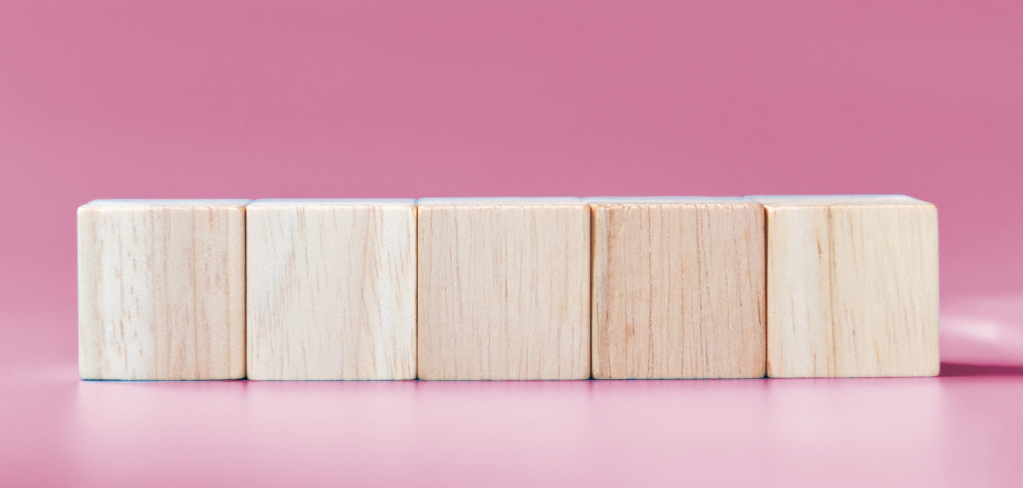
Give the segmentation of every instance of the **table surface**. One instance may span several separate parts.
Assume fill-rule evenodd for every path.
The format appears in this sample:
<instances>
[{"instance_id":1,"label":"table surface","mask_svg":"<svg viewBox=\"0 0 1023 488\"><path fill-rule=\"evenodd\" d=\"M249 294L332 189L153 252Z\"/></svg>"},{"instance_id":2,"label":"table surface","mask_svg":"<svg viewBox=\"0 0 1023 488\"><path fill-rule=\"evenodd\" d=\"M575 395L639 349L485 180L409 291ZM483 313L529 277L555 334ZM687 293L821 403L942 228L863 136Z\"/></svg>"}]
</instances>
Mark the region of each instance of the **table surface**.
<instances>
[{"instance_id":1,"label":"table surface","mask_svg":"<svg viewBox=\"0 0 1023 488\"><path fill-rule=\"evenodd\" d=\"M394 486L398 485L489 486L679 486L1011 486L1023 476L1023 368L943 365L943 376L935 378L854 379L508 382L85 382L77 379L74 365L6 369L0 378L0 485L9 486Z\"/></svg>"}]
</instances>

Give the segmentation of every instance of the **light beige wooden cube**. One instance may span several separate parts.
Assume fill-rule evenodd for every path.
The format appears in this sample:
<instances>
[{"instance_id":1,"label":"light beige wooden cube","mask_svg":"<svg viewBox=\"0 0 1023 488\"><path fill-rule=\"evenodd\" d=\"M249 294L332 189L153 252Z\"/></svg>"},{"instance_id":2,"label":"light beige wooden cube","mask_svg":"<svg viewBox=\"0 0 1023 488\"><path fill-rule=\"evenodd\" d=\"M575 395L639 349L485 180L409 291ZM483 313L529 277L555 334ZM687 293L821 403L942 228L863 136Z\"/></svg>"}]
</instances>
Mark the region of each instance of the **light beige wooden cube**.
<instances>
[{"instance_id":1,"label":"light beige wooden cube","mask_svg":"<svg viewBox=\"0 0 1023 488\"><path fill-rule=\"evenodd\" d=\"M243 378L245 374L245 208L248 200L98 200L78 208L79 350L80 376L85 379L127 380L202 380Z\"/></svg>"},{"instance_id":2,"label":"light beige wooden cube","mask_svg":"<svg viewBox=\"0 0 1023 488\"><path fill-rule=\"evenodd\" d=\"M740 198L676 197L644 198L588 198L593 213L592 348L593 377L599 379L644 378L759 378L765 375L766 325L764 213L762 205Z\"/></svg>"},{"instance_id":3,"label":"light beige wooden cube","mask_svg":"<svg viewBox=\"0 0 1023 488\"><path fill-rule=\"evenodd\" d=\"M416 224L415 200L257 200L248 207L247 245L248 249L248 377L260 380L383 380L414 379L416 374Z\"/></svg>"},{"instance_id":4,"label":"light beige wooden cube","mask_svg":"<svg viewBox=\"0 0 1023 488\"><path fill-rule=\"evenodd\" d=\"M856 196L772 197L749 197L765 205L767 215L768 375L772 377L830 377L931 376L939 373L938 334L938 237L936 208L931 204L900 195L862 195Z\"/></svg>"},{"instance_id":5,"label":"light beige wooden cube","mask_svg":"<svg viewBox=\"0 0 1023 488\"><path fill-rule=\"evenodd\" d=\"M422 199L418 201L419 283L418 289L419 347L419 378L433 380L484 380L585 379L590 377L589 291L590 281L590 208L578 198L522 198L518 199Z\"/></svg>"}]
</instances>

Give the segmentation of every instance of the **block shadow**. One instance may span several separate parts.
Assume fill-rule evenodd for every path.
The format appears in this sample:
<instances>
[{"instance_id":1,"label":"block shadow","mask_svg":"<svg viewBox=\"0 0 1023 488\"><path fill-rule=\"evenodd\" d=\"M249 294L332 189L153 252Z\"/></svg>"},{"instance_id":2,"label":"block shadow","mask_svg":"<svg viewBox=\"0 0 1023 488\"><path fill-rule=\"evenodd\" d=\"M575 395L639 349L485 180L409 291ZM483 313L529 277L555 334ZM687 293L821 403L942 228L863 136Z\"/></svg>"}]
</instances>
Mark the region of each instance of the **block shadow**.
<instances>
[{"instance_id":1,"label":"block shadow","mask_svg":"<svg viewBox=\"0 0 1023 488\"><path fill-rule=\"evenodd\" d=\"M940 364L940 372L939 377L968 377L991 376L1023 376L1023 366L998 366L946 363Z\"/></svg>"}]
</instances>

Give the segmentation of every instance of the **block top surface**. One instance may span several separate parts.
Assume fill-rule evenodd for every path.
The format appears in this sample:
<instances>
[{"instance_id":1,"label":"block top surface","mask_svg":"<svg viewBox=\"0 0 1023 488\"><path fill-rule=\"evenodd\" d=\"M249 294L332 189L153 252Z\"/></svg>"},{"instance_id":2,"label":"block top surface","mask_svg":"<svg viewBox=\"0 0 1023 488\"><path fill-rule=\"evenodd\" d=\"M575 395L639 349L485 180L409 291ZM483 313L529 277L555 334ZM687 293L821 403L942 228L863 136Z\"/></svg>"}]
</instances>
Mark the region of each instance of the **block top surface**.
<instances>
[{"instance_id":1,"label":"block top surface","mask_svg":"<svg viewBox=\"0 0 1023 488\"><path fill-rule=\"evenodd\" d=\"M467 207L476 206L484 207L499 206L556 206L565 205L569 206L573 205L578 206L585 205L585 203L581 198L571 197L487 197L483 198L425 198L417 200L417 206L463 206Z\"/></svg>"},{"instance_id":2,"label":"block top surface","mask_svg":"<svg viewBox=\"0 0 1023 488\"><path fill-rule=\"evenodd\" d=\"M297 206L412 206L416 203L415 199L260 199L252 202L248 205L252 207Z\"/></svg>"},{"instance_id":3,"label":"block top surface","mask_svg":"<svg viewBox=\"0 0 1023 488\"><path fill-rule=\"evenodd\" d=\"M799 207L822 206L878 206L901 205L923 205L928 206L933 204L904 195L806 195L804 196L750 196L745 198L751 201L770 207Z\"/></svg>"},{"instance_id":4,"label":"block top surface","mask_svg":"<svg viewBox=\"0 0 1023 488\"><path fill-rule=\"evenodd\" d=\"M697 205L706 204L758 204L743 197L690 196L659 196L625 197L617 196L615 197L588 197L583 199L587 204L604 205L634 205L679 204Z\"/></svg>"},{"instance_id":5,"label":"block top surface","mask_svg":"<svg viewBox=\"0 0 1023 488\"><path fill-rule=\"evenodd\" d=\"M157 208L180 207L186 208L197 207L244 207L252 200L242 199L130 199L108 199L106 200L94 200L79 208Z\"/></svg>"}]
</instances>

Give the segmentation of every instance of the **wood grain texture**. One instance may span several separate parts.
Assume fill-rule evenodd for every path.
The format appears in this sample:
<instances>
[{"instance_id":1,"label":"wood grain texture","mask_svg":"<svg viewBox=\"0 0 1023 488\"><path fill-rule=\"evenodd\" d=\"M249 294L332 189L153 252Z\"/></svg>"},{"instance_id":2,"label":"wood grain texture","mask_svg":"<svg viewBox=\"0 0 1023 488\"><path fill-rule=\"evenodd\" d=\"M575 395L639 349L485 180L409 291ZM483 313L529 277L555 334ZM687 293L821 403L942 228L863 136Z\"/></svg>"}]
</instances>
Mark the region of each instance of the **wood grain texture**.
<instances>
[{"instance_id":1,"label":"wood grain texture","mask_svg":"<svg viewBox=\"0 0 1023 488\"><path fill-rule=\"evenodd\" d=\"M416 221L414 200L388 201L321 200L317 201L259 200L248 206L248 374L250 379L271 380L377 380L414 379L416 374Z\"/></svg>"},{"instance_id":2,"label":"wood grain texture","mask_svg":"<svg viewBox=\"0 0 1023 488\"><path fill-rule=\"evenodd\" d=\"M592 354L594 378L752 378L765 376L766 325L764 215L763 206L738 198L621 198L617 199L587 199L593 211Z\"/></svg>"},{"instance_id":3,"label":"wood grain texture","mask_svg":"<svg viewBox=\"0 0 1023 488\"><path fill-rule=\"evenodd\" d=\"M245 201L180 201L108 200L92 202L78 209L79 345L79 369L83 379L134 380L178 380L233 379L245 377Z\"/></svg>"},{"instance_id":4,"label":"wood grain texture","mask_svg":"<svg viewBox=\"0 0 1023 488\"><path fill-rule=\"evenodd\" d=\"M878 196L794 197L750 197L766 206L768 234L768 376L781 377L932 376L938 374L938 248L937 211L933 205L906 197L882 195Z\"/></svg>"},{"instance_id":5,"label":"wood grain texture","mask_svg":"<svg viewBox=\"0 0 1023 488\"><path fill-rule=\"evenodd\" d=\"M434 200L419 200L419 378L434 380L476 380L585 379L590 377L589 349L590 222L588 206L578 199L490 199Z\"/></svg>"}]
</instances>

